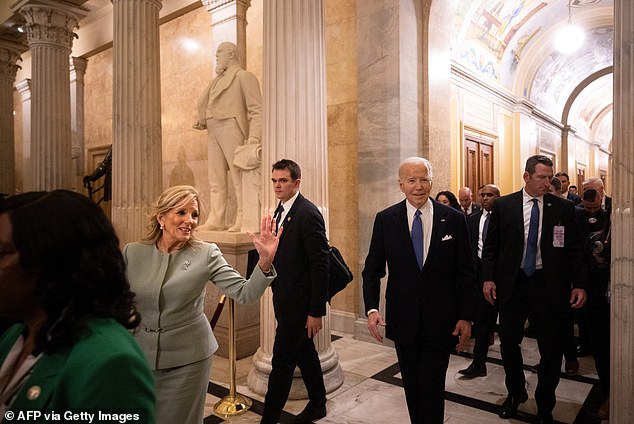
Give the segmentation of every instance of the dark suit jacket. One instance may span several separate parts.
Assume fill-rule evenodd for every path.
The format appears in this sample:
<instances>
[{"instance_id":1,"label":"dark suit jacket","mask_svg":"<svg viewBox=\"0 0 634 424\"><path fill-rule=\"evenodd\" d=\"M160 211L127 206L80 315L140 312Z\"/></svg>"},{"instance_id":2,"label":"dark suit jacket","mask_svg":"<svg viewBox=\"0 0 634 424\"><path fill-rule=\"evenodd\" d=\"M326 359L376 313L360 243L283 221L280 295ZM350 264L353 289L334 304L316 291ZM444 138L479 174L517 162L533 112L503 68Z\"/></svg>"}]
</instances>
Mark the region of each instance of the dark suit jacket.
<instances>
[{"instance_id":1,"label":"dark suit jacket","mask_svg":"<svg viewBox=\"0 0 634 424\"><path fill-rule=\"evenodd\" d=\"M546 193L544 197L541 240L540 245L543 269L545 278L552 290L553 299L557 305L569 297L571 281L574 288L586 288L587 270L582 259L582 242L574 213L574 204L566 199ZM510 298L518 276L523 257L524 233L523 202L522 190L499 198L494 203L483 253L482 269L483 281L493 281L496 285L498 301L506 303ZM556 225L565 226L564 247L553 247L553 232Z\"/></svg>"},{"instance_id":2,"label":"dark suit jacket","mask_svg":"<svg viewBox=\"0 0 634 424\"><path fill-rule=\"evenodd\" d=\"M450 349L455 346L456 339L451 334L460 318L471 322L475 316L474 301L476 293L474 261L469 248L469 238L464 214L456 209L440 204L430 198L433 208L433 225L430 244L422 271L418 267L411 239L405 200L376 214L370 247L362 274L365 309L379 309L380 291L380 279L386 275L386 263L388 271L385 318L386 322L386 337L398 343L407 344L413 342L420 328L432 345Z\"/></svg>"},{"instance_id":3,"label":"dark suit jacket","mask_svg":"<svg viewBox=\"0 0 634 424\"><path fill-rule=\"evenodd\" d=\"M576 194L569 192L567 192L566 198L571 201L576 205L578 205L582 200L580 196Z\"/></svg>"},{"instance_id":4,"label":"dark suit jacket","mask_svg":"<svg viewBox=\"0 0 634 424\"><path fill-rule=\"evenodd\" d=\"M467 223L470 239L470 245L472 254L477 265L480 260L478 257L478 243L480 234L479 233L479 224L483 213L482 208L467 217Z\"/></svg>"},{"instance_id":5,"label":"dark suit jacket","mask_svg":"<svg viewBox=\"0 0 634 424\"><path fill-rule=\"evenodd\" d=\"M477 203L473 202L472 201L471 209L471 213L468 215L472 215L481 210L481 208Z\"/></svg>"},{"instance_id":6,"label":"dark suit jacket","mask_svg":"<svg viewBox=\"0 0 634 424\"><path fill-rule=\"evenodd\" d=\"M329 267L328 245L323 217L315 205L304 197L300 193L285 218L283 224L283 232L281 236L278 249L273 263L278 275L271 285L273 292L273 301L276 318L279 323L299 321L304 327L307 316L319 317L326 315L326 302Z\"/></svg>"},{"instance_id":7,"label":"dark suit jacket","mask_svg":"<svg viewBox=\"0 0 634 424\"><path fill-rule=\"evenodd\" d=\"M43 355L38 361L24 384L19 391L11 409L15 411L22 410L54 411L60 414L67 410L89 409L92 414L99 410L112 413L117 408L122 412L137 413L143 411L144 415L138 422L144 424L154 424L155 399L153 378L145 357L134 339L123 326L111 319L94 319L89 322L87 334L70 349L66 351ZM0 341L0 363L2 363L17 339L24 330L24 325L18 324L8 330ZM40 391L38 397L29 396L29 389L39 387ZM44 422L44 415L34 422Z\"/></svg>"}]
</instances>

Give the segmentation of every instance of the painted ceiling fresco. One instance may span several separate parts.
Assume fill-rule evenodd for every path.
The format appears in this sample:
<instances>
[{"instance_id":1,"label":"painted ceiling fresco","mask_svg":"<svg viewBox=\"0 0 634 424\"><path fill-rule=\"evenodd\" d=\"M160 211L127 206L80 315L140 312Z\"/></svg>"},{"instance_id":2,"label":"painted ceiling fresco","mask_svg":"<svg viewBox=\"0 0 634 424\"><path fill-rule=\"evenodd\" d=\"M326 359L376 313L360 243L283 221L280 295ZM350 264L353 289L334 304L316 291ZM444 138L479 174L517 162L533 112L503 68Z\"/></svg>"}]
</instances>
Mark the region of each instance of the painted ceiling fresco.
<instances>
[{"instance_id":1,"label":"painted ceiling fresco","mask_svg":"<svg viewBox=\"0 0 634 424\"><path fill-rule=\"evenodd\" d=\"M612 14L613 0L571 0L569 9L567 0L457 0L452 37L452 59L478 76L519 95L526 97L543 111L559 120L568 97L581 81L596 71L612 65L613 37L613 23L602 22L583 25L586 30L585 40L580 50L572 54L564 55L554 50L552 41L557 28L564 26L571 17L572 23L578 23L584 15L587 22L592 20L595 12ZM517 87L518 70L527 63L532 63L538 60L532 79L525 86ZM607 95L611 104L612 93L589 88L588 96L579 96L578 101L603 104ZM589 136L591 129L582 124L581 132ZM576 110L594 110L590 105L580 106ZM577 123L586 122L585 118L574 117Z\"/></svg>"}]
</instances>

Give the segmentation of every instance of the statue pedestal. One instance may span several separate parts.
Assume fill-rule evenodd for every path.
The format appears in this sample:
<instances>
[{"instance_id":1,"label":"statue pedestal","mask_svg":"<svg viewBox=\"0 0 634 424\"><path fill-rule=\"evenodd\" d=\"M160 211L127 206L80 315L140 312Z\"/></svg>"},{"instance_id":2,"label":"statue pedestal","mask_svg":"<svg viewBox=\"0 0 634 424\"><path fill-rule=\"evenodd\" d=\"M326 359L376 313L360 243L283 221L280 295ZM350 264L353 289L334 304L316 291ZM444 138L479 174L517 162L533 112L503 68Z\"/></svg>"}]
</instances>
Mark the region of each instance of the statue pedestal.
<instances>
[{"instance_id":1,"label":"statue pedestal","mask_svg":"<svg viewBox=\"0 0 634 424\"><path fill-rule=\"evenodd\" d=\"M235 302L236 358L240 359L254 354L260 345L259 335L260 328L259 309L259 303L251 304L240 304ZM202 240L217 244L228 263L242 275L246 274L247 267L248 251L254 248L249 236L245 233L218 231L198 231L197 236ZM219 348L216 354L225 358L229 357L228 346L228 330L229 326L227 309L225 307L213 331L219 344ZM210 284L207 288L205 296L205 313L210 319L218 305L218 301L222 293L215 286Z\"/></svg>"}]
</instances>

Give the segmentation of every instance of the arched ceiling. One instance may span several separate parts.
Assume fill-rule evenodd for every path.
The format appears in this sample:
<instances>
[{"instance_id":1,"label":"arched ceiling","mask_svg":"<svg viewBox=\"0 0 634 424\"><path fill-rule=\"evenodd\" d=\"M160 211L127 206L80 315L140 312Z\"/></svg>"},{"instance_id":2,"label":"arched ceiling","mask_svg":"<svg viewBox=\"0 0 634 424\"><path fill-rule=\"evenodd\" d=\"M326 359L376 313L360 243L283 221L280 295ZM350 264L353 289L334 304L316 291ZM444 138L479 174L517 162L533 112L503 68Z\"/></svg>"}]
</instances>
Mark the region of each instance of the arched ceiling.
<instances>
[{"instance_id":1,"label":"arched ceiling","mask_svg":"<svg viewBox=\"0 0 634 424\"><path fill-rule=\"evenodd\" d=\"M569 10L569 0L455 0L456 5L452 38L452 58L477 76L505 89L519 97L525 97L554 119L561 121L566 103L574 92L576 96L567 118L568 122L580 136L608 148L611 137L611 125L607 126L606 119L611 118L612 91L611 86L612 74L600 77L596 84L586 84L581 93L575 93L580 84L589 76L612 65L613 57L613 0L571 0ZM584 30L585 38L583 45L577 52L566 55L554 50L554 37L558 30L568 23L570 9L570 20Z\"/></svg>"}]
</instances>

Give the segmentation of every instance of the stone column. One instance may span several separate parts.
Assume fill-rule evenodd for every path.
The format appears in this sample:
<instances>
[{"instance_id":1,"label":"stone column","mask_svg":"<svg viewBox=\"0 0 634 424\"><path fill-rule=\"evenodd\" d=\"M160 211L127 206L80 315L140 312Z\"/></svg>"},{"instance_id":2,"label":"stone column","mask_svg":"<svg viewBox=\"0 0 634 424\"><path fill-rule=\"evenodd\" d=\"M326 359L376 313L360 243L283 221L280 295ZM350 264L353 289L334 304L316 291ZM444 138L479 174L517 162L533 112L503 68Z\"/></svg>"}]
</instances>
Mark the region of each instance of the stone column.
<instances>
[{"instance_id":1,"label":"stone column","mask_svg":"<svg viewBox=\"0 0 634 424\"><path fill-rule=\"evenodd\" d=\"M233 42L237 47L240 64L243 68L246 68L246 14L247 10L250 6L250 0L201 0L207 11L211 13L212 17L212 50L214 54L219 44L223 42Z\"/></svg>"},{"instance_id":2,"label":"stone column","mask_svg":"<svg viewBox=\"0 0 634 424\"><path fill-rule=\"evenodd\" d=\"M16 83L15 86L21 96L22 104L22 124L23 128L22 135L23 140L22 149L22 191L30 191L34 190L30 171L31 167L31 84L31 79L26 79Z\"/></svg>"},{"instance_id":3,"label":"stone column","mask_svg":"<svg viewBox=\"0 0 634 424\"><path fill-rule=\"evenodd\" d=\"M87 65L87 60L81 57L70 57L70 91L71 113L72 150L73 173L72 177L73 181L73 189L81 191L82 185L82 178L86 171L84 163L84 77Z\"/></svg>"},{"instance_id":4,"label":"stone column","mask_svg":"<svg viewBox=\"0 0 634 424\"><path fill-rule=\"evenodd\" d=\"M610 422L619 423L634 423L634 342L634 254L632 243L634 239L634 145L631 138L634 133L634 51L632 47L634 43L634 3L630 0L614 0L614 86L613 90L614 110L612 166L614 179L612 226L611 315L611 359Z\"/></svg>"},{"instance_id":5,"label":"stone column","mask_svg":"<svg viewBox=\"0 0 634 424\"><path fill-rule=\"evenodd\" d=\"M276 201L270 185L270 165L281 158L294 159L302 169L302 179L301 192L321 209L328 226L326 88L325 71L324 0L299 1L291 0L264 0L264 108L265 112L263 164L263 208L266 213L271 213ZM275 319L273 311L271 292L269 288L260 303L261 328L260 332L261 346L254 357L254 363L248 377L248 385L254 392L262 394L266 392L270 370L275 330ZM331 344L330 318L328 313L324 319L324 326L315 339L321 362L327 392L332 392L342 384L344 376L338 361L338 357ZM289 399L307 398L307 393L297 369Z\"/></svg>"},{"instance_id":6,"label":"stone column","mask_svg":"<svg viewBox=\"0 0 634 424\"><path fill-rule=\"evenodd\" d=\"M430 91L428 84L424 87L422 67L426 68L427 46L422 43L421 31L422 9L429 10L429 1L414 2L407 0L370 0L366 2L357 2L357 15L358 37L357 57L358 63L358 158L358 198L364 201L359 203L358 220L359 265L363 267L369 246L375 214L389 205L404 199L399 189L397 175L400 162L410 156L423 155L429 159L434 167L434 181L442 180L441 175L449 175L450 154L428 156L432 150L439 151L441 145L450 146L436 134L435 143L431 147L429 141L430 135L423 137L423 130L430 132L434 131L431 124L424 126L421 121L424 117L429 123L428 110L424 110L422 96ZM354 338L374 342L368 330L361 290L359 296L359 316L355 323ZM449 67L447 62L444 79L448 79ZM448 94L435 92L440 95L448 98ZM380 307L385 307L383 295ZM442 158L442 162L437 163L436 158Z\"/></svg>"},{"instance_id":7,"label":"stone column","mask_svg":"<svg viewBox=\"0 0 634 424\"><path fill-rule=\"evenodd\" d=\"M32 106L31 137L32 147L31 168L25 170L25 174L30 172L34 189L50 190L60 188L72 188L71 130L70 121L69 58L74 36L73 30L78 27L78 21L88 12L84 8L72 6L68 3L49 0L36 1L22 0L15 4L11 9L21 13L26 20L27 39L32 56Z\"/></svg>"},{"instance_id":8,"label":"stone column","mask_svg":"<svg viewBox=\"0 0 634 424\"><path fill-rule=\"evenodd\" d=\"M11 41L0 39L0 193L14 194L16 190L15 183L15 150L13 106L13 92L16 74L19 67L16 62L20 59L20 54L26 47L21 44Z\"/></svg>"},{"instance_id":9,"label":"stone column","mask_svg":"<svg viewBox=\"0 0 634 424\"><path fill-rule=\"evenodd\" d=\"M160 81L159 11L162 6L161 0L113 0L113 19L114 23L113 44L114 59L113 72L113 188L112 219L122 244L140 239L147 226L147 217L151 212L151 206L163 189L162 178L161 100Z\"/></svg>"}]
</instances>

